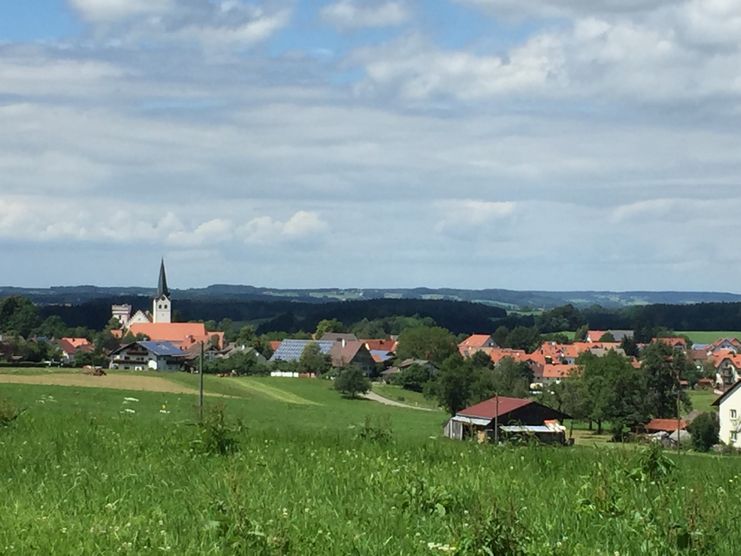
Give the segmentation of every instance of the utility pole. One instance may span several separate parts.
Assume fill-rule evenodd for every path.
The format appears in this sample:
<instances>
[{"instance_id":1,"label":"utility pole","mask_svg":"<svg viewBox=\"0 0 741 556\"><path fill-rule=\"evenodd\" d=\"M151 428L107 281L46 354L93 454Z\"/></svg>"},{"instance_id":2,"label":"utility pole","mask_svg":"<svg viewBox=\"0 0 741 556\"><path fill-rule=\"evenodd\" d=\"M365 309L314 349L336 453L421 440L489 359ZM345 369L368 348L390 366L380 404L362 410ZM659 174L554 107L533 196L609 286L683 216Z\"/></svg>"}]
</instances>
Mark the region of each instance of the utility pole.
<instances>
[{"instance_id":1,"label":"utility pole","mask_svg":"<svg viewBox=\"0 0 741 556\"><path fill-rule=\"evenodd\" d=\"M204 344L205 343L201 342L200 347L199 370L199 414L201 422L203 421L204 397L204 381L203 372L204 350Z\"/></svg>"},{"instance_id":2,"label":"utility pole","mask_svg":"<svg viewBox=\"0 0 741 556\"><path fill-rule=\"evenodd\" d=\"M499 431L498 427L499 417L499 402L498 393L495 393L495 432L494 430L495 436L495 444L499 444Z\"/></svg>"}]
</instances>

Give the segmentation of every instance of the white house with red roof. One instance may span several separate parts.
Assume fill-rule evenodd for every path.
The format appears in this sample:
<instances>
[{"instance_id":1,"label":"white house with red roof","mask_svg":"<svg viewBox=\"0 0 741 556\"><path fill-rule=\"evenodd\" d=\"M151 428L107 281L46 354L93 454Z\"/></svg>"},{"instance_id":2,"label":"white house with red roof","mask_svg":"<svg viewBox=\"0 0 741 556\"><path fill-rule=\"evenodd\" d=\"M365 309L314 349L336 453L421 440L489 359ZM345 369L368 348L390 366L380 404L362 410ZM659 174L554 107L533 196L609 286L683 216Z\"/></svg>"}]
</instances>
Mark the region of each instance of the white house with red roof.
<instances>
[{"instance_id":1,"label":"white house with red roof","mask_svg":"<svg viewBox=\"0 0 741 556\"><path fill-rule=\"evenodd\" d=\"M741 449L741 381L738 381L712 404L718 408L718 414L720 427L719 438L723 443L736 448Z\"/></svg>"}]
</instances>

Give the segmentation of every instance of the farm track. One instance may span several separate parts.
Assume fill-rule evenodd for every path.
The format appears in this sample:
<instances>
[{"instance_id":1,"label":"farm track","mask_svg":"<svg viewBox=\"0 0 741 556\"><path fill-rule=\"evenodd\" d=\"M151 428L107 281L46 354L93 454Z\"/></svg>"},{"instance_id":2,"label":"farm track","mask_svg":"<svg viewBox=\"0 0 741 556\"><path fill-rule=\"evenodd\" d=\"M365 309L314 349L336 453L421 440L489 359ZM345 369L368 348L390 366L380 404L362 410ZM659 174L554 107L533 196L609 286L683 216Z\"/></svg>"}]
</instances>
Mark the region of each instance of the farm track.
<instances>
[{"instance_id":1,"label":"farm track","mask_svg":"<svg viewBox=\"0 0 741 556\"><path fill-rule=\"evenodd\" d=\"M396 401L382 396L370 390L367 394L361 394L361 397L376 402L386 405L390 406L429 412L436 411L429 408L415 406Z\"/></svg>"},{"instance_id":2,"label":"farm track","mask_svg":"<svg viewBox=\"0 0 741 556\"><path fill-rule=\"evenodd\" d=\"M196 395L198 391L191 387L179 384L162 377L155 377L120 375L93 376L89 375L55 373L47 375L30 375L0 374L0 383L57 386L127 390ZM208 393L209 396L221 396L221 395Z\"/></svg>"}]
</instances>

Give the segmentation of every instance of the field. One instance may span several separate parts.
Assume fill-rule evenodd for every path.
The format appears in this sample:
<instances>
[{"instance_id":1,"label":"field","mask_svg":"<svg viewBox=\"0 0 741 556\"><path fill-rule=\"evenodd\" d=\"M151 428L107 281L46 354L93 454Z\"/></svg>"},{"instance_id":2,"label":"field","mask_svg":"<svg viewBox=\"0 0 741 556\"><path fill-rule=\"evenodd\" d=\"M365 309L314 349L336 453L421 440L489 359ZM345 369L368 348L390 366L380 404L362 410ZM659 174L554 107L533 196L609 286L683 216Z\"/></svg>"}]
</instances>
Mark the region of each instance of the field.
<instances>
[{"instance_id":1,"label":"field","mask_svg":"<svg viewBox=\"0 0 741 556\"><path fill-rule=\"evenodd\" d=\"M196 424L196 397L191 394L52 385L0 383L0 396L26 410L9 427L0 427L0 554L379 554L549 554L553 555L676 554L736 554L741 543L741 459L733 457L646 454L642 449L603 448L494 447L448 441L438 436L445 414L383 406L374 402L342 399L325 381L257 378L222 379L206 376L208 408L222 406L228 424L222 427L216 419L205 429ZM163 377L181 388L194 388L198 378L182 374L150 376L146 373L137 376L141 381ZM231 439L239 448L223 456L209 447Z\"/></svg>"},{"instance_id":2,"label":"field","mask_svg":"<svg viewBox=\"0 0 741 556\"><path fill-rule=\"evenodd\" d=\"M709 344L721 338L737 338L741 339L741 331L678 331L675 333L688 336L693 343L705 344Z\"/></svg>"}]
</instances>

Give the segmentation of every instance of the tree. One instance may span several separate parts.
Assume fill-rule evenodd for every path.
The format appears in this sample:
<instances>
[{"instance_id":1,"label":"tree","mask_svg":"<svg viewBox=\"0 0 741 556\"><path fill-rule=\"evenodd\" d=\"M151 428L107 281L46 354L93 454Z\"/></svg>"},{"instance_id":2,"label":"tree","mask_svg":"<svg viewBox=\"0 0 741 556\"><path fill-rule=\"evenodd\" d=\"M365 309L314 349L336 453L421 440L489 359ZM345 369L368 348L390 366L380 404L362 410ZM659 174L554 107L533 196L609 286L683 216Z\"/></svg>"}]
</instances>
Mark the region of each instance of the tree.
<instances>
[{"instance_id":1,"label":"tree","mask_svg":"<svg viewBox=\"0 0 741 556\"><path fill-rule=\"evenodd\" d=\"M599 342L611 343L616 341L614 335L610 332L606 332L599 338Z\"/></svg>"},{"instance_id":2,"label":"tree","mask_svg":"<svg viewBox=\"0 0 741 556\"><path fill-rule=\"evenodd\" d=\"M601 434L604 421L611 421L616 437L621 437L625 427L633 426L645 421L648 416L647 393L647 382L644 373L639 369L634 368L630 361L612 349L602 358L587 352L578 358L579 372L571 379L582 383L576 387L583 397L583 403L573 399L574 406L572 416L584 416L588 419L597 423L597 432Z\"/></svg>"},{"instance_id":3,"label":"tree","mask_svg":"<svg viewBox=\"0 0 741 556\"><path fill-rule=\"evenodd\" d=\"M627 356L632 357L638 357L640 352L638 345L633 336L625 335L621 343L621 347Z\"/></svg>"},{"instance_id":4,"label":"tree","mask_svg":"<svg viewBox=\"0 0 741 556\"><path fill-rule=\"evenodd\" d=\"M688 427L688 431L691 435L691 441L694 449L701 452L708 452L713 446L719 442L719 430L720 430L718 417L716 413L705 412L696 417Z\"/></svg>"},{"instance_id":5,"label":"tree","mask_svg":"<svg viewBox=\"0 0 741 556\"><path fill-rule=\"evenodd\" d=\"M397 353L397 357L401 360L410 358L426 360L435 363L440 363L450 356L459 353L455 337L445 328L431 326L419 326L405 330L399 335Z\"/></svg>"},{"instance_id":6,"label":"tree","mask_svg":"<svg viewBox=\"0 0 741 556\"><path fill-rule=\"evenodd\" d=\"M371 388L371 384L369 379L359 367L351 366L340 371L334 382L335 389L347 397L354 398L359 394L368 392Z\"/></svg>"},{"instance_id":7,"label":"tree","mask_svg":"<svg viewBox=\"0 0 741 556\"><path fill-rule=\"evenodd\" d=\"M0 332L11 333L15 333L25 338L35 331L40 324L40 320L36 306L29 299L19 296L13 296L0 300Z\"/></svg>"},{"instance_id":8,"label":"tree","mask_svg":"<svg viewBox=\"0 0 741 556\"><path fill-rule=\"evenodd\" d=\"M464 408L468 405L470 393L470 375L469 370L460 357L450 356L443 362L432 392L441 405L446 408L451 415L455 415L460 410Z\"/></svg>"},{"instance_id":9,"label":"tree","mask_svg":"<svg viewBox=\"0 0 741 556\"><path fill-rule=\"evenodd\" d=\"M516 326L509 334L506 341L508 346L514 349L521 349L530 352L534 351L540 344L540 335L538 329L535 327Z\"/></svg>"},{"instance_id":10,"label":"tree","mask_svg":"<svg viewBox=\"0 0 741 556\"><path fill-rule=\"evenodd\" d=\"M315 342L311 342L306 345L298 362L298 372L303 373L308 373L325 374L331 367L331 361L330 356L322 353L319 345Z\"/></svg>"},{"instance_id":11,"label":"tree","mask_svg":"<svg viewBox=\"0 0 741 556\"><path fill-rule=\"evenodd\" d=\"M418 392L423 392L426 384L433 378L432 368L428 365L419 365L415 364L404 369L398 374L394 380L394 383L405 389Z\"/></svg>"},{"instance_id":12,"label":"tree","mask_svg":"<svg viewBox=\"0 0 741 556\"><path fill-rule=\"evenodd\" d=\"M655 342L648 345L643 351L641 359L641 367L646 377L648 390L647 397L649 411L652 416L658 418L671 418L677 415L677 402L681 404L687 409L691 408L691 403L685 391L681 390L679 380L687 372L688 360L683 353L662 342Z\"/></svg>"},{"instance_id":13,"label":"tree","mask_svg":"<svg viewBox=\"0 0 741 556\"><path fill-rule=\"evenodd\" d=\"M344 325L339 320L335 319L325 319L318 322L316 330L314 334L314 338L318 340L322 338L325 334L330 333L339 333L344 332Z\"/></svg>"},{"instance_id":14,"label":"tree","mask_svg":"<svg viewBox=\"0 0 741 556\"><path fill-rule=\"evenodd\" d=\"M476 367L483 368L494 368L494 363L490 356L487 352L483 351L476 351L470 359L472 365Z\"/></svg>"},{"instance_id":15,"label":"tree","mask_svg":"<svg viewBox=\"0 0 741 556\"><path fill-rule=\"evenodd\" d=\"M576 341L584 341L587 339L588 331L588 325L584 324L584 325L578 327L575 332L574 339Z\"/></svg>"}]
</instances>

